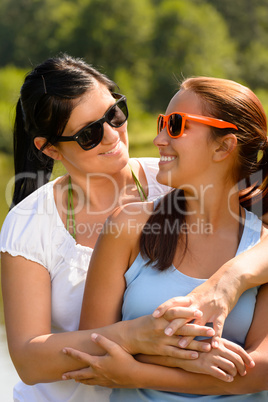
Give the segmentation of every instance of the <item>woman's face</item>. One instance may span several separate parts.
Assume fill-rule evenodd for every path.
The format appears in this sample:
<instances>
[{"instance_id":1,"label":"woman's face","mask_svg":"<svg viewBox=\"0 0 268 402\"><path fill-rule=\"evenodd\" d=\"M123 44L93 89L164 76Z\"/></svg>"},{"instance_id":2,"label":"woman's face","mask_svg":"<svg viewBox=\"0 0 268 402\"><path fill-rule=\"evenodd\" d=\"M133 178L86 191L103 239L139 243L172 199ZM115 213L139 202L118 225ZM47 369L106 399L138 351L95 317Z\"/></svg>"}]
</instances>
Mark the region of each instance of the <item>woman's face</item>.
<instances>
[{"instance_id":1,"label":"woman's face","mask_svg":"<svg viewBox=\"0 0 268 402\"><path fill-rule=\"evenodd\" d=\"M168 185L175 188L181 188L190 193L194 193L200 190L200 186L210 182L212 170L212 154L215 147L215 143L211 138L209 127L200 123L187 120L184 131L181 137L177 138L172 138L168 135L166 126L154 140L154 144L159 148L160 157L159 168L157 179L160 183ZM180 90L171 100L166 111L166 115L176 112L181 112L199 115L203 115L202 106L200 100L196 94L192 91Z\"/></svg>"},{"instance_id":2,"label":"woman's face","mask_svg":"<svg viewBox=\"0 0 268 402\"><path fill-rule=\"evenodd\" d=\"M61 155L61 160L69 173L74 169L78 169L82 174L91 173L95 173L114 174L121 170L127 163L129 157L128 150L127 122L118 128L111 127L106 121L103 125L104 134L101 142L96 147L86 151L82 149L78 143L74 141L70 142L61 142L57 143L57 148ZM82 97L73 111L63 133L63 136L72 136L85 126L103 117L105 113L116 101L109 91L104 85L100 84L96 80L95 88L91 90Z\"/></svg>"}]
</instances>

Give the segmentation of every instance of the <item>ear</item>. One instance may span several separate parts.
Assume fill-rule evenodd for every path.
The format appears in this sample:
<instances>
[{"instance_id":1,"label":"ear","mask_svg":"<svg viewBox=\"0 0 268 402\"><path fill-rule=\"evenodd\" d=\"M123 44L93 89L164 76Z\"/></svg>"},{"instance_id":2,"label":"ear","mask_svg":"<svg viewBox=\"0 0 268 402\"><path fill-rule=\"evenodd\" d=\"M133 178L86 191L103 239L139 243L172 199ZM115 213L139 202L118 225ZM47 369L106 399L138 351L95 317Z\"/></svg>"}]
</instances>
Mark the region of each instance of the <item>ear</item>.
<instances>
[{"instance_id":1,"label":"ear","mask_svg":"<svg viewBox=\"0 0 268 402\"><path fill-rule=\"evenodd\" d=\"M237 137L233 134L229 134L217 139L217 145L214 150L213 159L215 162L219 162L225 159L236 149L237 145Z\"/></svg>"},{"instance_id":2,"label":"ear","mask_svg":"<svg viewBox=\"0 0 268 402\"><path fill-rule=\"evenodd\" d=\"M42 148L47 141L46 138L42 137L35 137L34 140L34 144L37 149L40 150L42 149L42 152L46 155L55 160L61 160L61 155L57 148L55 146L48 144L43 150Z\"/></svg>"}]
</instances>

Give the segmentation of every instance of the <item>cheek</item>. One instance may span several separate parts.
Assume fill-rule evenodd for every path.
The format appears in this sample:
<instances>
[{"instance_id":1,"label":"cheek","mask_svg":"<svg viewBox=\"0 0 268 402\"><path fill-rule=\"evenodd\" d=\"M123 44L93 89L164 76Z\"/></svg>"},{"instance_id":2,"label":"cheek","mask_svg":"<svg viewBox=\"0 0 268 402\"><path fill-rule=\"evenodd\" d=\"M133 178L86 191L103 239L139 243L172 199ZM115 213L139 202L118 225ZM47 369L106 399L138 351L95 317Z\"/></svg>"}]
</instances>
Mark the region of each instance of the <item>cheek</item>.
<instances>
[{"instance_id":1,"label":"cheek","mask_svg":"<svg viewBox=\"0 0 268 402\"><path fill-rule=\"evenodd\" d=\"M125 124L120 128L118 130L120 137L120 139L126 146L128 149L128 145L129 141L128 138L127 125Z\"/></svg>"}]
</instances>

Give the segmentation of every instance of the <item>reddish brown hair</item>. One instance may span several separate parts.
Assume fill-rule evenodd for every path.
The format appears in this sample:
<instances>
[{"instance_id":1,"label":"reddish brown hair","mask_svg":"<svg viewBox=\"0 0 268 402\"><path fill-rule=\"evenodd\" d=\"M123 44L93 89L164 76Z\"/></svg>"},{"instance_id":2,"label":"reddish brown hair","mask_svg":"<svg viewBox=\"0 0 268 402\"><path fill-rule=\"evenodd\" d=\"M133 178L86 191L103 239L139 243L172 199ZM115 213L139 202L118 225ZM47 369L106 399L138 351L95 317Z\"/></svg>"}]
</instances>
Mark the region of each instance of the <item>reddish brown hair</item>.
<instances>
[{"instance_id":1,"label":"reddish brown hair","mask_svg":"<svg viewBox=\"0 0 268 402\"><path fill-rule=\"evenodd\" d=\"M206 77L195 77L184 80L181 85L181 89L192 91L200 98L204 115L214 117L235 124L239 129L234 132L237 138L238 159L236 163L235 175L237 182L245 181L247 187L253 174L256 176L254 184L249 188L240 193L240 204L248 208L255 200L264 199L262 213L267 212L268 208L267 196L268 188L268 154L267 131L267 119L261 103L255 94L248 88L238 83L229 80ZM162 199L155 212L148 220L146 233L142 233L140 241L141 254L149 258L149 263L153 263L158 269L163 270L171 266L179 239L181 225L185 222L186 200L182 200L182 191L174 190ZM213 139L234 131L230 129L223 129L211 128ZM162 231L155 233L148 231L148 226L154 227L156 223L162 226ZM262 150L262 158L258 160L258 152ZM184 250L186 253L187 241L187 234ZM167 227L175 230L166 231Z\"/></svg>"}]
</instances>

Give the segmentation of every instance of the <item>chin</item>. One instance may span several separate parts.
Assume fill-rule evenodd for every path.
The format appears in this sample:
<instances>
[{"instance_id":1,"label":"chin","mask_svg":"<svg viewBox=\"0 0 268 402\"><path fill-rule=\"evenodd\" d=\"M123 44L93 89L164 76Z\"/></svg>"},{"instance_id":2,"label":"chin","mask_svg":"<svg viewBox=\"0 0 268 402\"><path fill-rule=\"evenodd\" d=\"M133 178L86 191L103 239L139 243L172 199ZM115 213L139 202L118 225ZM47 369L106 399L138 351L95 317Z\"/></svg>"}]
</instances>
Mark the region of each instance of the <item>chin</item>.
<instances>
[{"instance_id":1,"label":"chin","mask_svg":"<svg viewBox=\"0 0 268 402\"><path fill-rule=\"evenodd\" d=\"M112 165L110 167L110 172L111 174L113 170L114 173L116 173L123 169L127 164L129 160L129 156L127 152L122 154L117 158L117 159L113 161Z\"/></svg>"},{"instance_id":2,"label":"chin","mask_svg":"<svg viewBox=\"0 0 268 402\"><path fill-rule=\"evenodd\" d=\"M129 155L128 149L126 148L122 153L120 156L119 160L120 158L120 162L121 161L126 164L127 164L130 158Z\"/></svg>"},{"instance_id":3,"label":"chin","mask_svg":"<svg viewBox=\"0 0 268 402\"><path fill-rule=\"evenodd\" d=\"M167 182L171 180L168 180L168 176L167 173L163 173L159 171L156 176L156 178L158 182L159 183L163 185L167 185L167 186L171 184L167 184L169 183Z\"/></svg>"}]
</instances>

